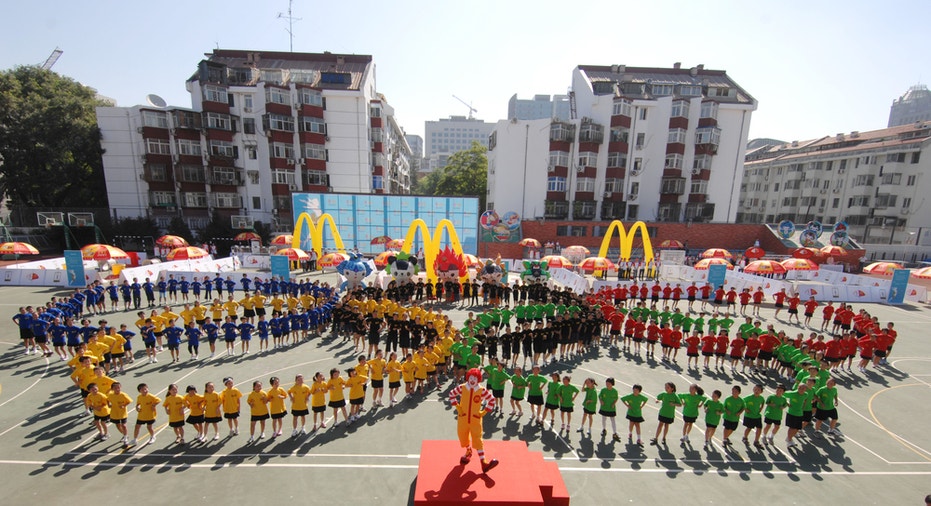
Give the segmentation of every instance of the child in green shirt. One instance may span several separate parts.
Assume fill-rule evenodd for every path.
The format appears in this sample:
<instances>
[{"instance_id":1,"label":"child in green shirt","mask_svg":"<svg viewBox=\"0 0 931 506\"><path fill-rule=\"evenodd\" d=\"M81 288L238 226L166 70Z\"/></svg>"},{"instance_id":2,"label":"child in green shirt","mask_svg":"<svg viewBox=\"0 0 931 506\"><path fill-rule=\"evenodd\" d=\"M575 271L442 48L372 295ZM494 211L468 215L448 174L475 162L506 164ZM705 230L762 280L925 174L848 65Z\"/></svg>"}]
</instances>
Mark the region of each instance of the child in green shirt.
<instances>
[{"instance_id":1,"label":"child in green shirt","mask_svg":"<svg viewBox=\"0 0 931 506\"><path fill-rule=\"evenodd\" d=\"M783 412L787 404L787 400L784 396L785 392L785 386L779 385L776 389L776 394L768 397L765 402L764 424L763 435L763 443L773 444L773 438L779 430L783 416ZM772 427L772 434L768 433Z\"/></svg>"},{"instance_id":2,"label":"child in green shirt","mask_svg":"<svg viewBox=\"0 0 931 506\"><path fill-rule=\"evenodd\" d=\"M682 414L684 423L681 441L681 446L685 446L689 441L689 434L699 414L699 408L706 399L703 389L698 384L691 384L688 394L680 394L679 397L682 407Z\"/></svg>"},{"instance_id":3,"label":"child in green shirt","mask_svg":"<svg viewBox=\"0 0 931 506\"><path fill-rule=\"evenodd\" d=\"M583 406L583 414L578 432L584 433L587 419L588 425L587 437L591 438L591 428L593 421L593 416L597 410L598 397L597 384L593 378L587 378L583 385L582 392L584 393Z\"/></svg>"},{"instance_id":4,"label":"child in green shirt","mask_svg":"<svg viewBox=\"0 0 931 506\"><path fill-rule=\"evenodd\" d=\"M705 416L705 423L706 427L704 448L709 449L713 437L720 422L724 409L723 403L720 400L722 393L720 390L713 390L711 399L704 402Z\"/></svg>"},{"instance_id":5,"label":"child in green shirt","mask_svg":"<svg viewBox=\"0 0 931 506\"><path fill-rule=\"evenodd\" d=\"M515 368L510 380L512 384L512 390L510 398L511 410L510 415L512 416L516 414L519 418L523 414L521 402L524 398L526 388L528 384L527 379L522 376L522 368Z\"/></svg>"},{"instance_id":6,"label":"child in green shirt","mask_svg":"<svg viewBox=\"0 0 931 506\"><path fill-rule=\"evenodd\" d=\"M657 396L656 403L662 403L659 412L657 429L654 438L651 439L651 445L657 445L661 432L662 434L662 441L665 446L666 442L666 435L670 426L674 421L676 407L682 404L676 394L676 389L675 384L668 381L665 385L665 391Z\"/></svg>"},{"instance_id":7,"label":"child in green shirt","mask_svg":"<svg viewBox=\"0 0 931 506\"><path fill-rule=\"evenodd\" d=\"M642 407L649 401L648 397L642 394L642 386L636 383L632 388L632 393L621 398L621 400L627 407L627 412L626 417L629 422L629 428L628 441L632 441L633 432L636 431L637 437L637 444L642 447L641 432L641 424L644 420L642 416ZM620 440L615 433L615 441Z\"/></svg>"},{"instance_id":8,"label":"child in green shirt","mask_svg":"<svg viewBox=\"0 0 931 506\"><path fill-rule=\"evenodd\" d=\"M618 393L614 386L615 382L614 378L607 378L605 387L599 393L598 397L600 405L599 412L602 416L602 437L606 436L606 420L610 419L614 436L613 437L616 442L619 439L617 435L615 418L616 414L616 405L618 401Z\"/></svg>"},{"instance_id":9,"label":"child in green shirt","mask_svg":"<svg viewBox=\"0 0 931 506\"><path fill-rule=\"evenodd\" d=\"M574 410L574 402L579 392L579 388L570 383L571 377L567 375L562 378L562 384L559 389L558 394L560 410L561 426L561 432L564 431L568 434L571 427L571 417Z\"/></svg>"}]
</instances>

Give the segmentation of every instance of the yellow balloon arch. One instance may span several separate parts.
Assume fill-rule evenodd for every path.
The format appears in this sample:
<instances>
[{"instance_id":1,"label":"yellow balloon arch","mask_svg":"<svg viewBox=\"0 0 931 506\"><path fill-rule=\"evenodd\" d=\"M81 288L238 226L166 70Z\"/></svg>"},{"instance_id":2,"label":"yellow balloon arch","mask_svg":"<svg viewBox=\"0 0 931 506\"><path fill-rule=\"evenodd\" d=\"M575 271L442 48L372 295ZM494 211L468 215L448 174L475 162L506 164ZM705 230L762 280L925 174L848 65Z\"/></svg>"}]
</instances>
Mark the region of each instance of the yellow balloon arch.
<instances>
[{"instance_id":1,"label":"yellow balloon arch","mask_svg":"<svg viewBox=\"0 0 931 506\"><path fill-rule=\"evenodd\" d=\"M435 283L438 279L435 271L434 264L435 260L441 249L440 245L441 243L444 229L448 232L452 249L457 254L462 255L463 251L457 233L453 224L450 220L446 219L441 220L437 225L433 235L431 236L428 226L424 220L418 218L411 222L406 234L402 250L409 253L415 236L417 231L420 231L424 241L424 257L426 268L426 275L428 279Z\"/></svg>"},{"instance_id":2,"label":"yellow balloon arch","mask_svg":"<svg viewBox=\"0 0 931 506\"><path fill-rule=\"evenodd\" d=\"M322 256L323 230L324 223L329 224L329 229L333 236L337 250L341 252L345 252L344 244L332 216L328 213L322 214L315 223L312 217L307 213L301 213L296 221L291 244L292 248L300 248L301 244L301 236L304 226L307 225L312 248L317 254L318 259Z\"/></svg>"},{"instance_id":3,"label":"yellow balloon arch","mask_svg":"<svg viewBox=\"0 0 931 506\"><path fill-rule=\"evenodd\" d=\"M636 221L628 231L622 222L618 220L614 220L610 224L601 244L598 257L606 257L612 237L616 230L620 243L620 259L626 261L630 260L630 256L633 248L633 240L639 230L643 240L644 262L648 263L654 258L654 254L647 227L643 221Z\"/></svg>"}]
</instances>

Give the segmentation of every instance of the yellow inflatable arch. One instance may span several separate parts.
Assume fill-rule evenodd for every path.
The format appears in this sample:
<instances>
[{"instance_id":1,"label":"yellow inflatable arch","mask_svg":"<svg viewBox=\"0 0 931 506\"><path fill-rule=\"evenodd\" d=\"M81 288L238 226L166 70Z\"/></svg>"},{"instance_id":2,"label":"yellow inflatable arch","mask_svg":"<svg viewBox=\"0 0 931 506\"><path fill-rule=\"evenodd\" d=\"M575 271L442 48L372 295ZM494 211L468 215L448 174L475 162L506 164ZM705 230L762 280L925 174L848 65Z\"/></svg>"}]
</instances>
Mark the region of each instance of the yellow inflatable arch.
<instances>
[{"instance_id":1,"label":"yellow inflatable arch","mask_svg":"<svg viewBox=\"0 0 931 506\"><path fill-rule=\"evenodd\" d=\"M424 242L424 257L426 268L426 275L428 279L435 283L438 279L434 267L435 260L441 249L440 247L444 229L448 232L452 249L457 254L462 255L463 252L459 238L452 222L448 219L444 219L439 222L432 236L426 223L423 219L418 218L411 223L406 234L402 250L411 254L411 248L417 231L420 231Z\"/></svg>"},{"instance_id":2,"label":"yellow inflatable arch","mask_svg":"<svg viewBox=\"0 0 931 506\"><path fill-rule=\"evenodd\" d=\"M608 251L611 239L616 230L619 237L620 245L620 260L629 261L633 246L633 240L639 230L643 239L644 262L648 263L654 258L654 254L647 228L644 222L638 221L633 224L629 231L627 230L622 222L618 220L614 220L610 224L601 244L598 256L605 257Z\"/></svg>"},{"instance_id":3,"label":"yellow inflatable arch","mask_svg":"<svg viewBox=\"0 0 931 506\"><path fill-rule=\"evenodd\" d=\"M329 230L333 235L336 247L339 252L345 253L344 244L332 216L327 213L322 214L315 223L310 215L306 213L301 213L298 218L294 229L291 247L296 248L300 248L301 244L301 235L305 224L308 228L308 232L311 242L311 246L316 253L319 259L322 255L323 231L324 222L329 225Z\"/></svg>"}]
</instances>

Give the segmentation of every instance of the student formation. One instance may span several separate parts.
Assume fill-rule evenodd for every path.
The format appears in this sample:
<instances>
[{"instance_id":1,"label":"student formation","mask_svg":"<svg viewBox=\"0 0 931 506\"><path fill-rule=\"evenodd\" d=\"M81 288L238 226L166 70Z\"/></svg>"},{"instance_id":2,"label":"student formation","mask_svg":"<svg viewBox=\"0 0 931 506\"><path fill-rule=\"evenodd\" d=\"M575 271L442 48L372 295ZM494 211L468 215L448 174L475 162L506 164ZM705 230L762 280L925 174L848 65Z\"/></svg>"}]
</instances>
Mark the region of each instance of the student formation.
<instances>
[{"instance_id":1,"label":"student formation","mask_svg":"<svg viewBox=\"0 0 931 506\"><path fill-rule=\"evenodd\" d=\"M128 296L97 284L39 307L23 307L14 317L27 353L56 354L72 368L71 378L94 419L98 439L108 439L110 423L117 429L125 446L135 445L143 429L149 434L145 444L155 443L155 420L163 410L178 444L219 440L223 420L232 438L238 435L240 411L249 410L249 441L266 438L266 422L270 421L270 437L281 437L289 415L292 438L337 425L350 425L362 416L369 386L372 408L384 405L386 381L388 407L444 386L446 379L461 382L468 368L484 368L488 388L496 399L495 415L504 416L507 389L511 417L521 417L529 404L529 422L555 431L559 412L559 433L570 434L577 405L583 411L576 431L590 438L595 415L600 416L601 439L622 440L614 421L620 412L628 422L627 442L643 446L644 407L656 403L659 413L650 444L664 445L677 415L682 417L681 446L691 445L692 425L701 417L706 428L702 440L707 449L720 426L724 448L732 447L731 435L750 446L772 445L784 422L787 448L795 447L810 425L812 437L839 436L836 379L841 375L883 366L897 337L892 322L882 327L875 317L844 304L834 307L780 292L775 295L776 320L787 305L788 321L800 331L790 332L762 324L759 311L764 299L761 291L712 289L710 285L686 287L632 282L582 294L534 283L494 291L478 314L471 312L461 330L454 327L442 308L473 306L472 291L446 291L446 298L432 290L365 287L340 295L330 286L321 283L249 280L244 274L238 285L229 278L192 282L129 283ZM165 400L153 394L146 383L135 385L135 400L115 378L133 358L132 339L140 335L148 362L155 363L164 343L173 361L180 361L180 346L186 344L190 360L198 360L204 340L213 358L219 340L228 355L247 354L254 336L260 352L297 344L328 333L360 353L355 368L317 372L309 382L299 373L286 391L276 376L243 394L227 376L219 389L209 381L200 393L196 386L169 385ZM680 392L671 381L658 394L647 395L639 384L621 393L611 377L601 386L591 376L574 385L572 375L542 374L541 368L558 360L570 365L607 351L640 363L642 359L655 363L658 343L662 364L678 371L679 349L685 348L687 368L743 375L752 381L750 393L737 386L709 392L697 383ZM143 292L151 311L139 311L135 329L109 327L103 318L93 327L89 317L105 312L106 293L110 292L111 311L119 309L119 295L123 295L123 310L139 309ZM134 406L137 415L130 437L127 417ZM171 310L180 292L183 308L177 315ZM774 380L775 391L765 396L764 383ZM194 429L193 440L186 440L185 426ZM800 305L804 311L804 323L797 317ZM810 322L820 310L822 322Z\"/></svg>"}]
</instances>

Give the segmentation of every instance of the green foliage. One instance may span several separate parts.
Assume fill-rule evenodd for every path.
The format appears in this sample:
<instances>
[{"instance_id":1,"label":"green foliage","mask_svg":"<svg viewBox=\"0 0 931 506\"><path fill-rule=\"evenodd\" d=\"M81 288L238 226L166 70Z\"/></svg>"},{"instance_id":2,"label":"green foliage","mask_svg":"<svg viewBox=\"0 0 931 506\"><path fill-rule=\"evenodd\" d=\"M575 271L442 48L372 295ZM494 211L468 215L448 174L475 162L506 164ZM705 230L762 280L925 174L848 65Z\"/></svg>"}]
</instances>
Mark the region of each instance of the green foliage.
<instances>
[{"instance_id":1,"label":"green foliage","mask_svg":"<svg viewBox=\"0 0 931 506\"><path fill-rule=\"evenodd\" d=\"M475 196L479 198L479 209L485 209L488 159L486 155L487 149L474 140L470 149L458 152L451 155L446 166L442 169L433 172L418 181L416 193L424 195Z\"/></svg>"},{"instance_id":2,"label":"green foliage","mask_svg":"<svg viewBox=\"0 0 931 506\"><path fill-rule=\"evenodd\" d=\"M218 248L225 244L237 234L233 229L229 218L221 215L216 210L211 214L211 219L201 234L200 242L209 242L218 240L217 244Z\"/></svg>"},{"instance_id":3,"label":"green foliage","mask_svg":"<svg viewBox=\"0 0 931 506\"><path fill-rule=\"evenodd\" d=\"M270 226L261 221L255 221L253 225L254 231L261 236L263 244L268 244L270 240L272 235Z\"/></svg>"},{"instance_id":4,"label":"green foliage","mask_svg":"<svg viewBox=\"0 0 931 506\"><path fill-rule=\"evenodd\" d=\"M105 104L97 100L93 90L70 79L37 67L24 66L0 72L0 192L8 197L10 207L108 207L103 173L101 139L94 107Z\"/></svg>"},{"instance_id":5,"label":"green foliage","mask_svg":"<svg viewBox=\"0 0 931 506\"><path fill-rule=\"evenodd\" d=\"M132 236L151 237L155 239L162 235L156 223L153 219L146 217L138 218L124 218L116 221L111 225L107 235L110 236Z\"/></svg>"},{"instance_id":6,"label":"green foliage","mask_svg":"<svg viewBox=\"0 0 931 506\"><path fill-rule=\"evenodd\" d=\"M168 234L182 237L190 242L194 240L194 235L190 229L186 221L180 217L176 216L170 220L168 227Z\"/></svg>"}]
</instances>

